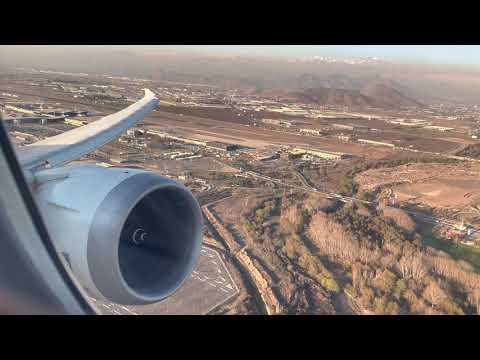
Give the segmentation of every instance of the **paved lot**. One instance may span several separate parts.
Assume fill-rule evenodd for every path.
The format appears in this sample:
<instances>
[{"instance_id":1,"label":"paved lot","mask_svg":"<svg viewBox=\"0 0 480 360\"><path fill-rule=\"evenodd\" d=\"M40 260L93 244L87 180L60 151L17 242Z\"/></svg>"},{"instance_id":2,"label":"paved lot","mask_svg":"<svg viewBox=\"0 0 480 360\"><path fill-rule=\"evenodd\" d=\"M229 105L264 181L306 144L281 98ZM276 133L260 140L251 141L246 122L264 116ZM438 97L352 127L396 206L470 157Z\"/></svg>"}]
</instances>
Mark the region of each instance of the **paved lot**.
<instances>
[{"instance_id":1,"label":"paved lot","mask_svg":"<svg viewBox=\"0 0 480 360\"><path fill-rule=\"evenodd\" d=\"M148 305L138 306L126 306L110 303L105 303L92 299L102 314L113 315L194 315L205 314L237 294L239 290L234 282L218 252L204 246L201 251L199 261L196 268L180 289L170 297L160 302Z\"/></svg>"}]
</instances>

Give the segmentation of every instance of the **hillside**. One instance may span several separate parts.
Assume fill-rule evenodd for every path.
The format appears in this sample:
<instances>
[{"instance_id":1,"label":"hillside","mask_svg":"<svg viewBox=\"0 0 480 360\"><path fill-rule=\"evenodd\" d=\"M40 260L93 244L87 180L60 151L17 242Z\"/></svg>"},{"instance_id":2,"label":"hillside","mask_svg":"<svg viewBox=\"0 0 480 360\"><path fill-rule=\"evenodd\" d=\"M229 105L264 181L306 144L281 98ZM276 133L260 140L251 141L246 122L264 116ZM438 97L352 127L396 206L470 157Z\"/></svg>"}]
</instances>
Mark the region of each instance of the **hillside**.
<instances>
[{"instance_id":1,"label":"hillside","mask_svg":"<svg viewBox=\"0 0 480 360\"><path fill-rule=\"evenodd\" d=\"M263 97L271 97L286 101L294 101L319 104L324 105L333 105L355 107L371 107L386 108L412 106L423 106L420 103L404 95L397 90L389 86L381 84L377 84L367 86L361 89L349 89L321 87L295 91L281 90L274 89L258 91L256 94Z\"/></svg>"},{"instance_id":2,"label":"hillside","mask_svg":"<svg viewBox=\"0 0 480 360\"><path fill-rule=\"evenodd\" d=\"M397 90L392 87L382 84L376 84L367 86L360 91L362 95L366 96L372 99L381 107L392 106L392 107L401 106L423 106L420 103L404 95Z\"/></svg>"}]
</instances>

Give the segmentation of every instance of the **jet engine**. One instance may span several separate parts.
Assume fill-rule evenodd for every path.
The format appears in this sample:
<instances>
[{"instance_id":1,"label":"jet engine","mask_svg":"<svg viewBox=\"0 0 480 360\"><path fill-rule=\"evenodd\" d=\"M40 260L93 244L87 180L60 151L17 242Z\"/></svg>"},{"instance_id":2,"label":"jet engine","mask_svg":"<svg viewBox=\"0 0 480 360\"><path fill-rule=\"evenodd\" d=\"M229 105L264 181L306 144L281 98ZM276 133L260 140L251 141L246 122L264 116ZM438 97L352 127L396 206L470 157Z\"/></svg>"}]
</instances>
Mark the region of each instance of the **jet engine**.
<instances>
[{"instance_id":1,"label":"jet engine","mask_svg":"<svg viewBox=\"0 0 480 360\"><path fill-rule=\"evenodd\" d=\"M36 199L51 237L81 284L91 296L121 304L146 304L156 302L167 297L177 290L194 268L199 255L202 241L203 217L197 201L186 187L168 178L142 170L123 168L107 168L95 165L73 165L55 169L45 170L38 173L34 183Z\"/></svg>"}]
</instances>

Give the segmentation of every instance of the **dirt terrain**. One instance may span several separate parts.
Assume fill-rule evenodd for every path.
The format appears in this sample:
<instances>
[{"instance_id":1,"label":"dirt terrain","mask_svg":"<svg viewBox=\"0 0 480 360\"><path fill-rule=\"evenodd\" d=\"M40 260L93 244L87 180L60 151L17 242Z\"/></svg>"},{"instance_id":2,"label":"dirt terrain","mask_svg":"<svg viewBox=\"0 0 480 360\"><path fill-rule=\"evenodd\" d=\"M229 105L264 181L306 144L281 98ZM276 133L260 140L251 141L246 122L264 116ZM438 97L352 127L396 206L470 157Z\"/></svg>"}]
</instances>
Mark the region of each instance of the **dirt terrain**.
<instances>
[{"instance_id":1,"label":"dirt terrain","mask_svg":"<svg viewBox=\"0 0 480 360\"><path fill-rule=\"evenodd\" d=\"M355 179L361 188L366 190L391 189L396 196L398 201L414 201L432 207L449 208L455 208L478 204L480 200L480 165L467 163L457 164L443 164L427 163L425 164L408 164L391 168L373 169L358 174Z\"/></svg>"},{"instance_id":2,"label":"dirt terrain","mask_svg":"<svg viewBox=\"0 0 480 360\"><path fill-rule=\"evenodd\" d=\"M244 146L264 148L270 145L283 145L341 152L350 153L374 159L382 158L393 151L392 149L366 147L359 144L342 142L331 139L309 136L305 136L270 130L255 127L232 123L227 126L225 122L203 118L189 117L185 116L181 117L167 113L156 112L144 120L145 124L163 131L168 130L173 131L177 134L194 138L213 141L214 140L230 143L234 142Z\"/></svg>"},{"instance_id":3,"label":"dirt terrain","mask_svg":"<svg viewBox=\"0 0 480 360\"><path fill-rule=\"evenodd\" d=\"M348 305L343 304L337 299L331 299L325 291L293 267L286 265L284 257L275 247L267 237L261 241L244 227L245 215L251 213L265 201L271 199L271 194L267 196L252 194L248 196L242 195L236 195L217 203L211 207L211 213L220 220L216 226L223 228L224 238L229 238L234 248L239 248L237 255L254 280L269 313L310 313L331 314L335 312L334 306L342 306L348 308ZM278 223L279 215L271 217L268 223Z\"/></svg>"},{"instance_id":4,"label":"dirt terrain","mask_svg":"<svg viewBox=\"0 0 480 360\"><path fill-rule=\"evenodd\" d=\"M480 203L480 179L464 176L453 176L449 177L443 177L422 183L412 184L404 184L396 186L393 189L399 201L410 200L414 199L419 202L431 207L456 208Z\"/></svg>"},{"instance_id":5,"label":"dirt terrain","mask_svg":"<svg viewBox=\"0 0 480 360\"><path fill-rule=\"evenodd\" d=\"M379 135L367 134L363 135L359 135L360 138L377 141L381 137L381 141L390 143L400 147L411 148L422 151L441 153L448 153L457 151L465 142L460 139L451 140L429 137L425 137L388 132L384 132Z\"/></svg>"}]
</instances>

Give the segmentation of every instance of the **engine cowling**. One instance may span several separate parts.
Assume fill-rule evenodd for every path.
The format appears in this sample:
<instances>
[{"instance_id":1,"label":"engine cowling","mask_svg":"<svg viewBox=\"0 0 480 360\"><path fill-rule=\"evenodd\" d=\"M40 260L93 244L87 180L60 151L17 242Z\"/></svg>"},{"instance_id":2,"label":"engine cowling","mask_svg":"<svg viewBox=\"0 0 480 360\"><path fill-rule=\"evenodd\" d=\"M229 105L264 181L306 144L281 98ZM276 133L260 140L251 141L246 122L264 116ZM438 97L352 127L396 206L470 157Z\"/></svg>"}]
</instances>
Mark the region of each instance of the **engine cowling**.
<instances>
[{"instance_id":1,"label":"engine cowling","mask_svg":"<svg viewBox=\"0 0 480 360\"><path fill-rule=\"evenodd\" d=\"M202 241L203 219L199 205L188 189L173 180L142 170L123 168L106 168L94 165L74 165L61 168L64 175L53 174L49 180L48 169L43 180L35 190L36 198L51 237L70 265L73 272L91 296L122 304L146 304L156 302L170 295L177 290L193 270L199 255Z\"/></svg>"}]
</instances>

